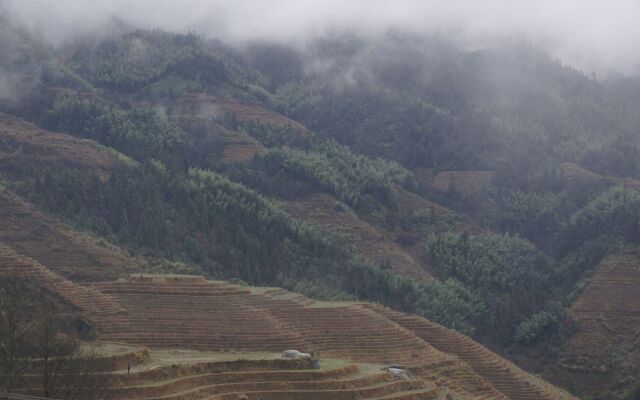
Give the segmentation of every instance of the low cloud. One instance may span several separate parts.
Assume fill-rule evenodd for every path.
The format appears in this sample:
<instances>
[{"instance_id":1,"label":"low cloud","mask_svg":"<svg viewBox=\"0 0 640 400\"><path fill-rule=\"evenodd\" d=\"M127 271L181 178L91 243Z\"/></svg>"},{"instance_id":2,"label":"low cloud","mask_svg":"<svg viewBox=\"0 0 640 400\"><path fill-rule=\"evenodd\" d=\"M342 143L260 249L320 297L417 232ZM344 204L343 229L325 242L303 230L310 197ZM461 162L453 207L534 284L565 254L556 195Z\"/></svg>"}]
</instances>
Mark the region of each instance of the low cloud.
<instances>
[{"instance_id":1,"label":"low cloud","mask_svg":"<svg viewBox=\"0 0 640 400\"><path fill-rule=\"evenodd\" d=\"M157 27L177 31L194 31L234 43L262 39L299 43L332 30L353 29L366 34L375 34L391 29L420 33L439 33L449 35L466 43L480 46L497 37L522 36L545 47L553 55L586 72L636 74L640 72L640 25L636 20L640 12L640 2L633 0L617 0L613 2L603 2L599 0L525 0L521 1L497 0L477 1L387 0L227 0L57 0L54 4L49 0L4 0L12 19L19 19L35 32L57 44L82 34L110 31L115 17L137 27L152 28Z\"/></svg>"}]
</instances>

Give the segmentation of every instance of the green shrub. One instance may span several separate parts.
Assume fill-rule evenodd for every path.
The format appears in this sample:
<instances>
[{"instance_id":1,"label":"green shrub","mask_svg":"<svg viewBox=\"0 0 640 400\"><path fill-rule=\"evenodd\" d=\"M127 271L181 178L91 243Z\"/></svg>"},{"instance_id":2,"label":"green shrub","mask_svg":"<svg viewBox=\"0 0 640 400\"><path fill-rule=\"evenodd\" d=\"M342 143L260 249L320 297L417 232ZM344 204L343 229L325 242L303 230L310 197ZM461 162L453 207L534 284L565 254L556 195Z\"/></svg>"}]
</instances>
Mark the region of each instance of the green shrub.
<instances>
[{"instance_id":1,"label":"green shrub","mask_svg":"<svg viewBox=\"0 0 640 400\"><path fill-rule=\"evenodd\" d=\"M395 209L397 205L393 189L393 184L401 184L410 176L409 172L395 163L378 159L371 159L354 153L333 141L318 141L308 150L302 150L287 148L278 148L270 150L262 159L262 163L275 174L281 171L287 172L293 178L315 183L320 188L333 194L340 200L358 210L368 214L374 214L384 208Z\"/></svg>"},{"instance_id":2,"label":"green shrub","mask_svg":"<svg viewBox=\"0 0 640 400\"><path fill-rule=\"evenodd\" d=\"M553 273L552 265L547 258L530 243L525 240L512 236L491 234L487 235L473 236L466 234L444 234L431 241L429 247L432 260L443 275L454 279L480 299L487 309L498 319L478 321L477 328L481 331L495 336L497 341L512 336L515 325L531 313L536 312L549 295Z\"/></svg>"},{"instance_id":3,"label":"green shrub","mask_svg":"<svg viewBox=\"0 0 640 400\"><path fill-rule=\"evenodd\" d=\"M637 191L618 186L601 193L584 207L573 214L564 228L560 232L558 243L559 254L565 254L586 242L602 236L620 237L632 243L640 243L640 195Z\"/></svg>"},{"instance_id":4,"label":"green shrub","mask_svg":"<svg viewBox=\"0 0 640 400\"><path fill-rule=\"evenodd\" d=\"M514 338L514 342L524 345L528 345L537 342L545 336L556 331L559 325L557 317L545 311L538 312L520 324L517 329Z\"/></svg>"}]
</instances>

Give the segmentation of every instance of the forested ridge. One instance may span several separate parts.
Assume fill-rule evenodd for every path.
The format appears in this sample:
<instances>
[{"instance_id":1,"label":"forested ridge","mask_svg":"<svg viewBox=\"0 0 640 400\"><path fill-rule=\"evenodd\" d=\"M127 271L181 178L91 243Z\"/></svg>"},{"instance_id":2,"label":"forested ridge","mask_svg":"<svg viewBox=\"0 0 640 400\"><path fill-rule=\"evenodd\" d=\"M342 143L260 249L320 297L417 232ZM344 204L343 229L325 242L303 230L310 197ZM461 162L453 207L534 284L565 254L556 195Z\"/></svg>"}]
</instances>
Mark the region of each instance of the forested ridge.
<instances>
[{"instance_id":1,"label":"forested ridge","mask_svg":"<svg viewBox=\"0 0 640 400\"><path fill-rule=\"evenodd\" d=\"M107 176L60 162L45 168L39 163L2 166L2 185L82 229L89 230L141 256L166 260L163 272L171 272L171 265L182 265L213 278L233 279L252 284L281 286L318 298L370 300L423 316L470 335L503 352L549 357L576 328L567 310L585 278L608 253L640 242L640 195L633 188L569 176L560 166L569 162L600 175L633 179L640 178L640 83L621 76L598 80L555 60L531 44L515 40L478 50L467 50L441 38L389 33L373 39L346 32L313 40L301 49L260 41L236 47L192 33L180 34L154 30L132 30L53 49L16 27L4 25L0 44L8 56L0 61L1 71L38 76L38 81L20 90L20 97L0 101L0 110L30 121L45 129L94 140L133 159ZM327 193L336 198L336 213L348 206L358 217L395 235L397 242L422 257L435 278L418 281L399 275L384 262L375 263L357 251L350 238L288 214L279 204L316 192ZM262 119L242 120L232 111L219 112L213 105L204 125L185 123L180 100L194 93L269 110L301 123L312 132L304 135L291 126ZM223 158L228 139L219 133L248 135L265 148L246 163ZM466 191L463 181L450 181L443 191L434 182L443 170L469 172L491 171L493 178L482 190ZM399 189L449 209L456 220L417 211L408 218L398 194ZM624 395L634 384L626 382L618 391Z\"/></svg>"}]
</instances>

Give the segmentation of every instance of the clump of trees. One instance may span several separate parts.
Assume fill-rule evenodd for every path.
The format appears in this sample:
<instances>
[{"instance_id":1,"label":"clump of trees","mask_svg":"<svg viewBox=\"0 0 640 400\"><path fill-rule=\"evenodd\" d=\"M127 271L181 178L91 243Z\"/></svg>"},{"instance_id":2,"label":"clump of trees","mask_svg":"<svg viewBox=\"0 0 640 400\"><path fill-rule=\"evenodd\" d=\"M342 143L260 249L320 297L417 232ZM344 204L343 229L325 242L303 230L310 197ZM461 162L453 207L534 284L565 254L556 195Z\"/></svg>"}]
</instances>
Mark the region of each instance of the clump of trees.
<instances>
[{"instance_id":1,"label":"clump of trees","mask_svg":"<svg viewBox=\"0 0 640 400\"><path fill-rule=\"evenodd\" d=\"M602 237L617 237L634 244L640 243L640 195L637 191L618 186L603 192L596 197L582 208L573 214L561 231L559 237L559 249L565 253L576 248L586 242Z\"/></svg>"},{"instance_id":2,"label":"clump of trees","mask_svg":"<svg viewBox=\"0 0 640 400\"><path fill-rule=\"evenodd\" d=\"M162 159L166 162L180 165L187 138L185 134L181 129L154 110L137 108L127 109L96 101L91 101L65 96L55 96L48 107L40 112L39 118L43 127L53 131L64 132L80 137L94 140L106 146L111 147L136 159L143 160L151 158Z\"/></svg>"},{"instance_id":3,"label":"clump of trees","mask_svg":"<svg viewBox=\"0 0 640 400\"><path fill-rule=\"evenodd\" d=\"M517 237L493 234L474 236L464 234L446 234L438 236L429 244L430 253L435 265L445 275L458 282L469 291L475 293L492 313L492 319L479 323L478 328L487 334L495 335L494 339L499 342L511 337L516 326L525 318L538 310L547 298L553 270L550 260L536 249L531 243Z\"/></svg>"},{"instance_id":4,"label":"clump of trees","mask_svg":"<svg viewBox=\"0 0 640 400\"><path fill-rule=\"evenodd\" d=\"M308 132L299 132L289 124L284 124L265 122L251 122L244 124L243 128L251 135L256 138L267 147L283 147L285 146L297 148L308 149L318 140Z\"/></svg>"},{"instance_id":5,"label":"clump of trees","mask_svg":"<svg viewBox=\"0 0 640 400\"><path fill-rule=\"evenodd\" d=\"M397 200L394 196L393 184L401 185L410 178L410 173L396 163L379 159L369 158L355 154L345 147L331 140L318 141L308 150L302 150L290 148L278 148L270 150L261 160L261 165L273 174L284 172L293 178L314 184L321 189L333 194L340 200L348 204L357 210L370 215L378 213L384 214L387 209L393 210L397 208Z\"/></svg>"},{"instance_id":6,"label":"clump of trees","mask_svg":"<svg viewBox=\"0 0 640 400\"><path fill-rule=\"evenodd\" d=\"M546 335L554 333L559 327L558 317L547 311L542 311L535 314L518 325L514 338L515 342L522 345L529 345L534 343Z\"/></svg>"},{"instance_id":7,"label":"clump of trees","mask_svg":"<svg viewBox=\"0 0 640 400\"><path fill-rule=\"evenodd\" d=\"M501 197L500 196L501 215L499 216L498 225L502 230L518 234L537 243L544 242L547 238L555 233L558 226L558 222L562 217L563 199L559 196L553 193L547 192L539 193L514 190Z\"/></svg>"},{"instance_id":8,"label":"clump of trees","mask_svg":"<svg viewBox=\"0 0 640 400\"><path fill-rule=\"evenodd\" d=\"M67 400L88 400L101 398L110 378L106 373L109 369L109 365L91 345L81 343L79 339L87 325L80 322L62 306L56 296L46 291L33 282L22 278L2 278L0 282L0 390L7 393L14 393Z\"/></svg>"},{"instance_id":9,"label":"clump of trees","mask_svg":"<svg viewBox=\"0 0 640 400\"><path fill-rule=\"evenodd\" d=\"M477 321L481 321L486 310L476 295L455 282L417 283L364 261L344 238L291 217L270 200L257 192L214 172L194 169L183 176L176 177L159 161L149 161L140 166L114 172L106 182L91 172L60 168L36 175L34 197L42 206L120 243L135 252L198 264L209 276L226 279L237 278L252 284L277 285L300 290L319 298L346 299L356 298L380 302L401 310L428 316L446 325L471 334Z\"/></svg>"},{"instance_id":10,"label":"clump of trees","mask_svg":"<svg viewBox=\"0 0 640 400\"><path fill-rule=\"evenodd\" d=\"M192 34L179 35L158 31L137 31L81 44L71 62L62 66L32 39L1 30L0 35L19 44L1 64L13 72L29 58L29 70L46 61L42 84L93 93L90 97L70 95L48 98L49 90L26 102L24 114L49 129L66 132L113 147L140 162L113 173L108 179L60 164L46 170L40 165L10 165L17 187L35 202L138 253L158 255L182 264L197 264L212 277L239 278L250 283L281 285L323 298L363 298L426 316L463 332L490 335L498 342L532 343L555 329L548 303L561 297L616 244L640 242L638 193L622 188L604 189L605 183L577 183L559 173L558 164L571 161L594 171L638 178L638 83L622 80L597 81L554 60L523 42L470 52L438 38L417 38L399 34L381 36L375 43L349 35L324 38L309 44L309 53L251 45L240 53ZM268 196L292 198L315 189L332 194L367 218L392 230L401 226L417 236L433 219L410 216L411 222L399 221L394 186L399 184L418 192L405 168L492 170L496 177L484 194L460 196L452 191L437 198L484 226L507 235L438 234L431 242L430 253L442 281L418 284L362 260L343 238L297 220L281 210ZM136 99L171 107L176 98L191 91L255 102L295 118L314 131L313 135L298 135L291 127L258 122L240 125L232 112L222 122L226 130L245 130L271 149L250 166L220 163L221 144L208 127L179 129L170 114L122 105L121 99ZM304 60L321 58L327 68L305 69ZM543 257L526 239L545 252ZM432 201L436 194L423 192Z\"/></svg>"},{"instance_id":11,"label":"clump of trees","mask_svg":"<svg viewBox=\"0 0 640 400\"><path fill-rule=\"evenodd\" d=\"M72 61L74 68L89 80L99 86L109 89L115 89L130 92L139 90L167 75L181 76L205 86L214 86L229 79L230 72L221 54L207 48L203 40L194 34L181 35L168 33L159 30L149 31L140 30L124 35L116 35L96 44L82 46Z\"/></svg>"}]
</instances>

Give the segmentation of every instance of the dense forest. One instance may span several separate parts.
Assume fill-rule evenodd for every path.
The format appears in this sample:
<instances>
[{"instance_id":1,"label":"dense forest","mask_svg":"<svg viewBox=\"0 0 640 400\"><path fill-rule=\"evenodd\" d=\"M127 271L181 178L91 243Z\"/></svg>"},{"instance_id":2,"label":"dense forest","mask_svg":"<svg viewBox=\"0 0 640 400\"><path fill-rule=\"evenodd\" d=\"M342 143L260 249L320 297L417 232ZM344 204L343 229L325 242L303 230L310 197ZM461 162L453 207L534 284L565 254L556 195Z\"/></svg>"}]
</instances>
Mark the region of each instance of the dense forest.
<instances>
[{"instance_id":1,"label":"dense forest","mask_svg":"<svg viewBox=\"0 0 640 400\"><path fill-rule=\"evenodd\" d=\"M179 34L156 30L134 30L53 48L8 22L0 27L1 71L15 78L15 97L1 99L0 110L23 117L45 129L96 141L127 156L131 161L107 177L63 163L51 168L37 164L14 166L2 175L7 186L40 206L139 255L181 263L209 277L240 280L250 284L282 286L318 298L370 300L427 317L505 351L549 351L575 328L566 311L582 281L607 254L626 245L640 243L640 193L615 181L578 179L561 167L567 163L607 177L640 179L640 83L622 76L599 80L561 63L527 42L512 39L481 50L467 50L443 38L391 33L372 39L344 31L313 40L301 49L268 42L252 42L236 48L193 34ZM410 240L430 267L433 279L418 280L399 275L384 262L373 262L357 250L348 237L289 214L280 204L310 193L326 193L336 198L336 208L350 208L364 221ZM249 121L231 111L209 119L210 128L185 122L182 100L193 92L260 108L302 123L311 133L302 134L290 125L257 119ZM398 195L399 189L452 210L458 221L436 224L433 218L405 218ZM469 191L450 183L448 190L438 190L424 177L448 171L491 171L493 179L481 190ZM249 163L224 159L225 135L248 135L263 147Z\"/></svg>"}]
</instances>

